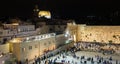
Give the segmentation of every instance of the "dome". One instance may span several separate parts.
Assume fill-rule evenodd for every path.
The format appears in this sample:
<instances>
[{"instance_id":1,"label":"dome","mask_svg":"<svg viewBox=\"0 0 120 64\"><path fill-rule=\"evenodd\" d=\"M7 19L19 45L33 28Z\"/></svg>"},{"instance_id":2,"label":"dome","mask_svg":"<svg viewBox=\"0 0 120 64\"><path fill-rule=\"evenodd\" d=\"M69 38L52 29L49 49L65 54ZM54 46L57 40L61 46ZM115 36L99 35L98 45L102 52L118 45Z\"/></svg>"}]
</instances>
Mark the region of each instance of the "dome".
<instances>
[{"instance_id":1,"label":"dome","mask_svg":"<svg viewBox=\"0 0 120 64\"><path fill-rule=\"evenodd\" d=\"M50 11L39 11L38 16L39 17L44 17L50 19L51 18L51 14Z\"/></svg>"}]
</instances>

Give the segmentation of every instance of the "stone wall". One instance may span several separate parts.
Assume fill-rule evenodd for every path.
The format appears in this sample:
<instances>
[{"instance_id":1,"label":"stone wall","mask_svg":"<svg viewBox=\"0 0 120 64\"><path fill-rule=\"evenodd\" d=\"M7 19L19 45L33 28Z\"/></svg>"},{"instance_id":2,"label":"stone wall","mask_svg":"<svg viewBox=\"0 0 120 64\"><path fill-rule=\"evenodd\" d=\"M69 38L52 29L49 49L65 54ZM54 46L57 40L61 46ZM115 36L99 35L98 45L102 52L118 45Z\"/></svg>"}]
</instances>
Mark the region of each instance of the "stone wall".
<instances>
[{"instance_id":1,"label":"stone wall","mask_svg":"<svg viewBox=\"0 0 120 64\"><path fill-rule=\"evenodd\" d=\"M20 43L20 56L22 61L24 61L26 59L31 60L35 58L35 56L38 57L40 55L44 54L45 51L51 50L55 49L55 42L56 44L55 39L54 37L52 38L50 38L36 41L24 42Z\"/></svg>"},{"instance_id":2,"label":"stone wall","mask_svg":"<svg viewBox=\"0 0 120 64\"><path fill-rule=\"evenodd\" d=\"M65 34L59 34L61 35L57 35L56 38L56 47L58 47L65 44L66 39L64 35Z\"/></svg>"},{"instance_id":3,"label":"stone wall","mask_svg":"<svg viewBox=\"0 0 120 64\"><path fill-rule=\"evenodd\" d=\"M81 35L82 38L81 39L82 41L95 42L93 41L104 43L109 43L110 41L117 44L120 43L120 26L86 26L85 28L84 26L84 31L77 30L79 31L77 32L81 32L82 37Z\"/></svg>"},{"instance_id":4,"label":"stone wall","mask_svg":"<svg viewBox=\"0 0 120 64\"><path fill-rule=\"evenodd\" d=\"M71 36L75 35L76 39L76 41L81 41L94 42L109 43L110 42L118 44L120 44L120 26L90 26L83 24L84 25L78 24L79 25L68 24L67 29L68 29Z\"/></svg>"},{"instance_id":5,"label":"stone wall","mask_svg":"<svg viewBox=\"0 0 120 64\"><path fill-rule=\"evenodd\" d=\"M36 40L25 42L17 43L13 44L13 54L15 54L18 60L19 58L21 61L25 61L26 59L30 60L34 59L34 58L39 56L40 54L40 56L44 54L48 51L56 49L58 45L59 46L61 43L62 45L65 41L63 33L62 35L57 35L54 37L44 39L40 40ZM18 54L19 51L20 54Z\"/></svg>"},{"instance_id":6,"label":"stone wall","mask_svg":"<svg viewBox=\"0 0 120 64\"><path fill-rule=\"evenodd\" d=\"M5 44L1 44L0 47L0 52L7 53L9 52L9 43Z\"/></svg>"}]
</instances>

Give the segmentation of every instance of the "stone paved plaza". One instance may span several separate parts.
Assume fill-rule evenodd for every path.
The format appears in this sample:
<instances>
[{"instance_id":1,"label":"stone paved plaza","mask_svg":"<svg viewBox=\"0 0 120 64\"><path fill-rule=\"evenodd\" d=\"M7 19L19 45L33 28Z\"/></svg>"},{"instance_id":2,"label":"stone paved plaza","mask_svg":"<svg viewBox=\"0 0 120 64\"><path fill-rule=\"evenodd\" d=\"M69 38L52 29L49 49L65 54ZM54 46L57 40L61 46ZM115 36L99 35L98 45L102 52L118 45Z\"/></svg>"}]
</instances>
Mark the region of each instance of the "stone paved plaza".
<instances>
[{"instance_id":1,"label":"stone paved plaza","mask_svg":"<svg viewBox=\"0 0 120 64\"><path fill-rule=\"evenodd\" d=\"M111 62L112 64L117 64L118 63L118 64L120 64L120 56L117 55L103 55L102 53L98 53L98 52L78 51L78 52L75 52L76 56L79 57L79 58L74 58L70 52L68 52L68 55L65 55L67 57L63 58L62 56L59 55L55 55L55 56L48 58L48 60L53 60L53 59L58 58L56 61L56 62L61 62L62 60L65 60L65 62L63 64L103 64L103 63L98 63L97 58L95 56L98 55L99 57L103 57L103 62L105 60ZM91 63L91 61L87 60L88 57L92 58L93 57L93 61L94 61L94 63ZM80 58L81 58L82 56L86 57L83 59L81 60ZM41 64L45 64L44 61L41 61ZM112 61L109 60L110 57L112 57ZM60 56L59 59L58 56ZM83 62L86 61L86 63ZM68 63L68 61L70 62ZM116 62L117 61L117 63ZM63 55L64 55L64 54ZM39 63L38 63L39 64Z\"/></svg>"}]
</instances>

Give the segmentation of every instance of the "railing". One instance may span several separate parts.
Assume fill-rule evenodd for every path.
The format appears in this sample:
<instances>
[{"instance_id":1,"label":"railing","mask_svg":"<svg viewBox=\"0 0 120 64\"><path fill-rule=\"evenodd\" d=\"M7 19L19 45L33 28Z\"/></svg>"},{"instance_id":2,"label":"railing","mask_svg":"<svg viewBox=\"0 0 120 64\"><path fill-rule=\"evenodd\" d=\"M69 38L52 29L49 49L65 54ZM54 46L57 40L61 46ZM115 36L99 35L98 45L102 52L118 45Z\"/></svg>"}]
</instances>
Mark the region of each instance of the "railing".
<instances>
[{"instance_id":1,"label":"railing","mask_svg":"<svg viewBox=\"0 0 120 64\"><path fill-rule=\"evenodd\" d=\"M48 38L55 37L57 35L54 33L48 33L50 34L45 34L34 36L27 37L23 38L24 43L26 41L27 42L35 40L40 40Z\"/></svg>"}]
</instances>

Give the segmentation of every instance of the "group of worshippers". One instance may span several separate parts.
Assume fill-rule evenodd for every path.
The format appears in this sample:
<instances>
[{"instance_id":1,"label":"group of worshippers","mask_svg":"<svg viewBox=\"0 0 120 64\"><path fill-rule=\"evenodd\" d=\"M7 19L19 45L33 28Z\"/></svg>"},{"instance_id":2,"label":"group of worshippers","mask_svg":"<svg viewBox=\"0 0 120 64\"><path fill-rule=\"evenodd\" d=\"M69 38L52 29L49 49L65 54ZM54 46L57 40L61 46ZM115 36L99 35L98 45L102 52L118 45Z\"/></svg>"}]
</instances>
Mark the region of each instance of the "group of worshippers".
<instances>
[{"instance_id":1,"label":"group of worshippers","mask_svg":"<svg viewBox=\"0 0 120 64\"><path fill-rule=\"evenodd\" d=\"M74 43L74 48L76 48L76 50L83 50L94 51L103 53L104 55L107 54L114 54L115 52L114 48L110 47L112 46L117 47L115 45L111 45L107 44L106 45L102 43L98 43L86 42L76 42L78 43ZM109 46L109 48L108 49L104 49L103 47L107 47L106 48Z\"/></svg>"},{"instance_id":2,"label":"group of worshippers","mask_svg":"<svg viewBox=\"0 0 120 64\"><path fill-rule=\"evenodd\" d=\"M80 57L76 56L76 54L75 53L78 51L75 51L76 48L79 46L78 44L75 44L75 46L77 46L77 47L72 47L69 50L67 50L67 52L65 51L63 53L60 53L58 54L59 56L53 59L49 59L49 60L47 58L49 58L49 57L47 57L45 55L43 57L42 60L45 60L43 61L44 62L44 64L53 64L56 63L57 60L59 60L62 55L63 58L66 58L68 54L67 54L68 51L70 51L72 56L73 56L73 58L76 58L79 59ZM87 61L91 61L92 64L94 64L94 62L97 62L98 64L103 63L103 64L112 64L112 62L109 62L112 61L112 57L110 57L110 61L107 61L107 60L103 60L103 57L99 57L99 56L97 56L97 60L95 61L93 59L95 58L92 57L92 58L89 57L89 58L87 58L87 60L85 60L85 56L81 56L81 60L80 60L80 63L85 63L86 64L87 63ZM74 61L65 61L65 60L61 59L61 62L64 63L64 62L70 64L70 62L75 63L75 64L78 64L75 62ZM52 55L50 56L51 57L51 56L55 56L55 55ZM82 60L84 59L84 61L81 61ZM80 51L80 50L79 50ZM96 57L95 57L96 58Z\"/></svg>"},{"instance_id":3,"label":"group of worshippers","mask_svg":"<svg viewBox=\"0 0 120 64\"><path fill-rule=\"evenodd\" d=\"M79 60L79 63L78 62L71 59L71 60L67 60L67 59L70 59L70 58L68 57L69 55L67 53L63 53L56 56L55 58L49 58L49 59L42 60L43 64L57 64L57 63L60 64L60 63L63 63L63 64L89 64L88 62L90 62L90 64L95 64L96 62L97 64L114 64L112 62L113 59L112 58L111 56L109 59L106 59L97 55L95 57L87 57L87 58L85 56L76 56L76 54L74 54L72 56L73 59L76 59ZM66 59L66 60L65 59ZM117 64L117 63L116 64Z\"/></svg>"},{"instance_id":4,"label":"group of worshippers","mask_svg":"<svg viewBox=\"0 0 120 64\"><path fill-rule=\"evenodd\" d=\"M57 64L57 60L59 60L61 56L63 58L64 58L68 57L66 56L70 54L67 54L67 52L71 52L71 54L73 57L74 58L80 59L79 62L80 60L80 64L83 64L81 63L86 64L87 64L87 60L88 61L92 62L90 63L93 64L96 62L98 63L96 64L112 64L111 60L112 62L112 57L109 58L109 60L102 59L104 58L99 56L94 57L90 57L86 59L85 60L85 56L81 56L81 57L76 56L75 52L76 54L76 52L82 50L79 48L81 45L84 46L86 48L90 47L89 46L94 46L93 45L95 46L100 47L96 45L94 45L95 44L92 45L89 43L75 43L74 46L61 52L60 50L57 54L50 53L52 54L46 55L48 54L41 56L43 57L40 57L36 58L34 63L32 64L43 64L41 63L46 64ZM61 63L65 63L72 64L70 63L75 64L76 64L78 63L72 60L70 61L64 61L66 60L62 59L61 60ZM57 56L57 57L53 59L48 59L55 56L58 55L60 56ZM118 61L116 61L116 64L118 64ZM93 60L96 58L98 60ZM77 51L75 50L78 49ZM85 61L82 61L83 60Z\"/></svg>"}]
</instances>

